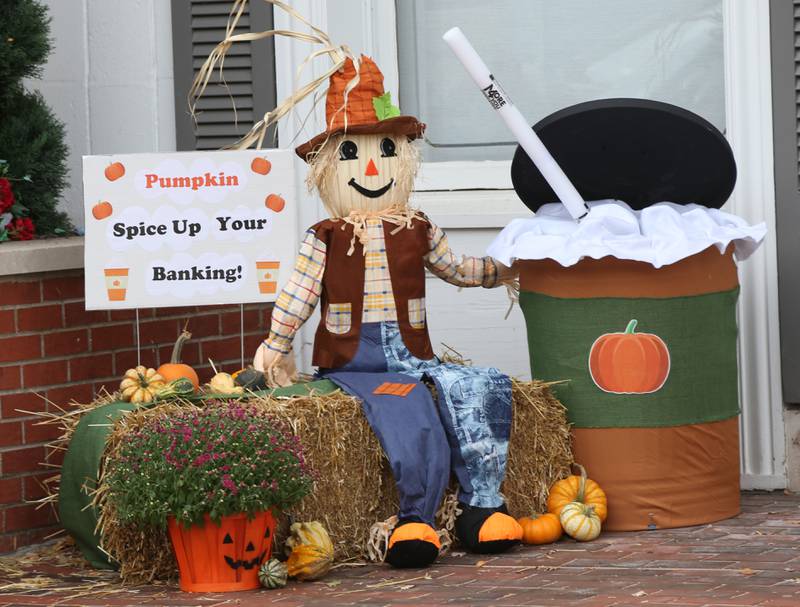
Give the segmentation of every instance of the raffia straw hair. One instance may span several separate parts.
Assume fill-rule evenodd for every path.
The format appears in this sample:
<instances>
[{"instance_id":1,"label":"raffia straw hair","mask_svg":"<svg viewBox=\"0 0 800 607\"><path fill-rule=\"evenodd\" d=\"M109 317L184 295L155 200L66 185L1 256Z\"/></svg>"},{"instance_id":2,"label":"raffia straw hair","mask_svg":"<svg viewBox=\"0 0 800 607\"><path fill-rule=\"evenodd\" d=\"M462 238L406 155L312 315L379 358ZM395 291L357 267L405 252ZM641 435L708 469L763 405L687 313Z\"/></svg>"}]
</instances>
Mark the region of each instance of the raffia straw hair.
<instances>
[{"instance_id":1,"label":"raffia straw hair","mask_svg":"<svg viewBox=\"0 0 800 607\"><path fill-rule=\"evenodd\" d=\"M318 57L327 57L332 63L323 73L295 91L272 110L265 113L241 139L227 147L235 149L245 149L254 145L260 150L269 127L291 112L302 100L311 97L316 105L315 92L329 80L330 76L343 67L348 56L357 66L358 60L347 45L335 45L326 33L313 25L289 5L279 0L263 0L285 12L308 27L312 31L308 33L291 30L271 30L234 34L246 6L249 0L235 0L231 9L227 26L225 39L214 48L199 70L188 93L188 101L191 114L196 121L197 104L204 93L215 69L219 70L219 80L226 87L223 74L224 61L232 45L239 42L249 42L279 36L309 42L317 47L310 52L297 69L295 80L299 82L303 71ZM346 105L348 93L354 89L360 80L357 72L355 76L347 85L344 97ZM348 121L345 113L345 127Z\"/></svg>"},{"instance_id":2,"label":"raffia straw hair","mask_svg":"<svg viewBox=\"0 0 800 607\"><path fill-rule=\"evenodd\" d=\"M352 210L348 205L343 204L332 187L333 177L339 168L338 155L339 146L345 138L345 134L337 134L328 138L309 155L306 183L309 192L316 190L319 194L327 211L332 218L346 217ZM395 136L397 160L396 167L392 174L395 180L394 190L409 192L413 189L413 184L421 162L421 154L416 141L411 141L403 136ZM389 199L386 205L401 209L407 207L409 202L408 197L400 197L404 199Z\"/></svg>"}]
</instances>

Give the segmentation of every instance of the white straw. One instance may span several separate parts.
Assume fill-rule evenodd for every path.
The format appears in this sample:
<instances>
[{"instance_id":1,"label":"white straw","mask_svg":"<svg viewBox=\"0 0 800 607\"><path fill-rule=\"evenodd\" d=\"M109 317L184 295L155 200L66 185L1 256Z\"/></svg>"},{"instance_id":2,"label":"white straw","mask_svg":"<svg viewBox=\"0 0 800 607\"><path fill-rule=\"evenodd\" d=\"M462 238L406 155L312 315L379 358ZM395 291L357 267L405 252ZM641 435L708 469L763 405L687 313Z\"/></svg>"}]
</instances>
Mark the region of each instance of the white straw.
<instances>
[{"instance_id":1,"label":"white straw","mask_svg":"<svg viewBox=\"0 0 800 607\"><path fill-rule=\"evenodd\" d=\"M587 214L589 209L582 197L518 109L509 98L463 33L457 26L444 33L443 38L475 82L491 105L502 118L518 142L534 163L574 219L579 220Z\"/></svg>"}]
</instances>

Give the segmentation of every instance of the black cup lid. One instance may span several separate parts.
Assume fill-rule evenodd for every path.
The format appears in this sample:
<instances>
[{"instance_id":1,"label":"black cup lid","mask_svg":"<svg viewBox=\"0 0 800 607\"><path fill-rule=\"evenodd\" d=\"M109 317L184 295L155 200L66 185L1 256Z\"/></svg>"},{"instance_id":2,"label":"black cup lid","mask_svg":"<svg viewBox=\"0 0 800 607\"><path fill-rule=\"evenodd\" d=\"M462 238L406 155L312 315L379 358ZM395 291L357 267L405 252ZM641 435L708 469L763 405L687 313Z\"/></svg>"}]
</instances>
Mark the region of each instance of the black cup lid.
<instances>
[{"instance_id":1,"label":"black cup lid","mask_svg":"<svg viewBox=\"0 0 800 607\"><path fill-rule=\"evenodd\" d=\"M734 156L726 139L711 123L694 113L673 105L649 100L620 98L593 101L572 106L554 113L540 121L533 128L585 200L619 199L638 210L658 202L695 203L718 209L727 201L735 185L737 172ZM512 184L523 203L534 212L545 203L557 202L558 198L525 152L518 145L511 166Z\"/></svg>"}]
</instances>

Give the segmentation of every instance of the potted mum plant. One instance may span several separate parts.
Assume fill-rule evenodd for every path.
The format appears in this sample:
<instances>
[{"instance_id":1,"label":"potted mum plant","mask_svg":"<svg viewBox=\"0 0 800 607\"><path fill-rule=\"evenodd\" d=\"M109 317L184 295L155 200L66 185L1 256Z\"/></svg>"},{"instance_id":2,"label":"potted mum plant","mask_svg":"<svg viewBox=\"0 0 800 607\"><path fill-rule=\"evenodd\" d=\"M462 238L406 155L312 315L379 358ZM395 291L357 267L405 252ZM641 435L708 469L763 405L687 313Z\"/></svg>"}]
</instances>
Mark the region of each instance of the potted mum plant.
<instances>
[{"instance_id":1,"label":"potted mum plant","mask_svg":"<svg viewBox=\"0 0 800 607\"><path fill-rule=\"evenodd\" d=\"M224 402L157 416L128 436L115 457L111 458L106 476L110 503L115 509L120 521L146 527L167 527L179 568L181 590L210 593L259 588L258 571L260 564L270 558L276 512L294 505L310 491L313 482L299 442L282 424L254 406L235 402Z\"/></svg>"}]
</instances>

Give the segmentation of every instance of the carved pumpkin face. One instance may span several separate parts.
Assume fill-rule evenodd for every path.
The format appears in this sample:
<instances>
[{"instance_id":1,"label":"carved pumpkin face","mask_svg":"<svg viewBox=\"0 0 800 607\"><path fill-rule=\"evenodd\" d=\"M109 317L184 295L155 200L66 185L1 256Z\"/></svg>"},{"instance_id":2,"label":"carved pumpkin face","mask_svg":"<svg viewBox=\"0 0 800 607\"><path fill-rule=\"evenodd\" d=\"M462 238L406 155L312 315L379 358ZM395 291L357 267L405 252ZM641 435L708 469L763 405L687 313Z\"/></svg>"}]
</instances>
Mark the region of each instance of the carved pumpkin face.
<instances>
[{"instance_id":1,"label":"carved pumpkin face","mask_svg":"<svg viewBox=\"0 0 800 607\"><path fill-rule=\"evenodd\" d=\"M405 136L388 134L346 134L332 137L311 163L309 178L310 185L316 186L325 205L332 217L348 216L353 211L359 212L376 213L392 207L405 207L408 203L418 163L418 153Z\"/></svg>"},{"instance_id":2,"label":"carved pumpkin face","mask_svg":"<svg viewBox=\"0 0 800 607\"><path fill-rule=\"evenodd\" d=\"M260 525L249 524L240 529L241 525L229 524L230 529L224 529L224 523L220 532L224 534L222 541L222 546L220 551L223 556L226 565L235 571L241 568L245 571L256 570L266 558L269 552L268 547L271 540L271 531L268 525L264 531Z\"/></svg>"},{"instance_id":3,"label":"carved pumpkin face","mask_svg":"<svg viewBox=\"0 0 800 607\"><path fill-rule=\"evenodd\" d=\"M206 516L205 524L186 527L169 518L169 531L180 571L180 585L183 590L205 592L252 589L259 587L258 572L260 565L270 558L275 520L269 511L258 513L250 520L243 513L223 517L218 526Z\"/></svg>"}]
</instances>

